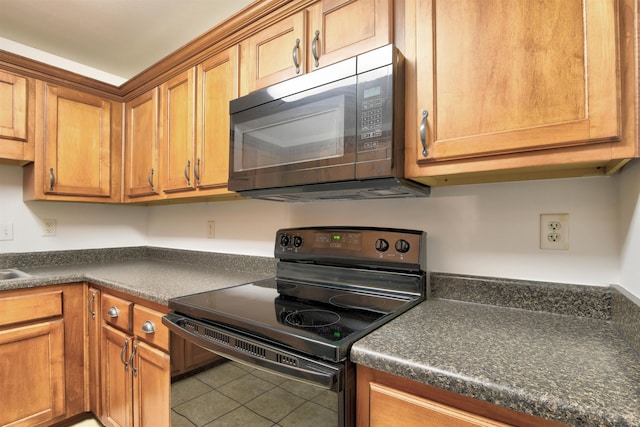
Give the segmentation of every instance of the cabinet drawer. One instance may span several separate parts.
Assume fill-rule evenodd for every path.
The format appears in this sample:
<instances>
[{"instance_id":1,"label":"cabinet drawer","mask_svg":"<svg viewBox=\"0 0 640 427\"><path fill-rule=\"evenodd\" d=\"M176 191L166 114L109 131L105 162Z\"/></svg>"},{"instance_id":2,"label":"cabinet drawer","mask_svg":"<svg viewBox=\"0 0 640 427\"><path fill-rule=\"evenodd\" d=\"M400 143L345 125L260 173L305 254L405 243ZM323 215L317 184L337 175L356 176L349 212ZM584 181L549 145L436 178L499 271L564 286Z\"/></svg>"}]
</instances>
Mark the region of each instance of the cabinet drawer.
<instances>
[{"instance_id":1,"label":"cabinet drawer","mask_svg":"<svg viewBox=\"0 0 640 427\"><path fill-rule=\"evenodd\" d=\"M133 319L133 331L137 337L154 345L166 351L169 351L169 331L167 327L162 324L162 318L163 314L154 310L139 305L135 305Z\"/></svg>"},{"instance_id":2,"label":"cabinet drawer","mask_svg":"<svg viewBox=\"0 0 640 427\"><path fill-rule=\"evenodd\" d=\"M131 326L133 303L129 301L107 294L102 294L102 316L105 322L127 331L131 331Z\"/></svg>"},{"instance_id":3,"label":"cabinet drawer","mask_svg":"<svg viewBox=\"0 0 640 427\"><path fill-rule=\"evenodd\" d=\"M63 311L62 306L62 291L49 291L9 297L0 297L0 326L58 316L62 315Z\"/></svg>"}]
</instances>

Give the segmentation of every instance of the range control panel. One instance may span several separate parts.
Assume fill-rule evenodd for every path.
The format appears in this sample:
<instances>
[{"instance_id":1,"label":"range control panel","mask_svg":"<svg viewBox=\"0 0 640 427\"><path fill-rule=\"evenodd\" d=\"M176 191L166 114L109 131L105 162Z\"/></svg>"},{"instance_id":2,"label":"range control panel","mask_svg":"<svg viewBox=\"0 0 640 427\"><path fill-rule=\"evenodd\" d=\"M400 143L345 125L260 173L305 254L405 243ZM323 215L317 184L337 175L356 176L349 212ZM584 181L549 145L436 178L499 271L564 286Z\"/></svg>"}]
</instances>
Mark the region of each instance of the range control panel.
<instances>
[{"instance_id":1,"label":"range control panel","mask_svg":"<svg viewBox=\"0 0 640 427\"><path fill-rule=\"evenodd\" d=\"M356 265L360 263L383 265L387 263L419 266L423 271L426 255L426 233L421 231L384 228L345 227L312 227L304 228L281 229L276 233L275 256L280 259L288 259L315 262L329 261L349 265Z\"/></svg>"}]
</instances>

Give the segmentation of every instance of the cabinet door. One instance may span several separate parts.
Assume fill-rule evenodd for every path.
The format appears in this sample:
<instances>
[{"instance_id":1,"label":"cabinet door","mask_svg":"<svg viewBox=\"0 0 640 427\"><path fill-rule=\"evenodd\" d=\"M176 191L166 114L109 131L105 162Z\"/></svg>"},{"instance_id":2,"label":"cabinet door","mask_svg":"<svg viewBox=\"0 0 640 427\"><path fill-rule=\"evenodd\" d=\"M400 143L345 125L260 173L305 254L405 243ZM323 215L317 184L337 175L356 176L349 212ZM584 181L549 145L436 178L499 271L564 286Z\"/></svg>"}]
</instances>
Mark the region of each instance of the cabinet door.
<instances>
[{"instance_id":1,"label":"cabinet door","mask_svg":"<svg viewBox=\"0 0 640 427\"><path fill-rule=\"evenodd\" d=\"M187 190L193 190L195 186L193 177L195 142L194 134L195 118L195 69L189 69L160 86L160 127L161 131L160 148L160 176L163 192L171 192Z\"/></svg>"},{"instance_id":2,"label":"cabinet door","mask_svg":"<svg viewBox=\"0 0 640 427\"><path fill-rule=\"evenodd\" d=\"M0 396L2 396L2 411L0 411L0 425L23 426L41 424L65 413L65 372L64 327L63 319L59 319L0 331ZM25 395L25 385L28 385L28 396Z\"/></svg>"},{"instance_id":3,"label":"cabinet door","mask_svg":"<svg viewBox=\"0 0 640 427\"><path fill-rule=\"evenodd\" d=\"M6 159L30 161L34 160L33 136L34 116L34 82L30 79L0 70L0 158Z\"/></svg>"},{"instance_id":4,"label":"cabinet door","mask_svg":"<svg viewBox=\"0 0 640 427\"><path fill-rule=\"evenodd\" d=\"M170 369L170 360L169 355L140 341L136 340L134 348L135 355L132 367L134 395L134 426L139 427L171 427L171 417L170 410L171 406Z\"/></svg>"},{"instance_id":5,"label":"cabinet door","mask_svg":"<svg viewBox=\"0 0 640 427\"><path fill-rule=\"evenodd\" d=\"M417 108L413 126L418 130L424 118L426 148L419 142L410 156L420 162L473 158L492 155L520 153L560 147L577 147L620 139L619 122L615 0L568 0L524 1L494 0L479 2L472 0L430 0L416 3ZM518 158L513 158L511 167L518 166Z\"/></svg>"},{"instance_id":6,"label":"cabinet door","mask_svg":"<svg viewBox=\"0 0 640 427\"><path fill-rule=\"evenodd\" d=\"M115 329L105 325L102 330L102 385L102 422L105 426L116 427L133 427L132 377L129 361L134 338Z\"/></svg>"},{"instance_id":7,"label":"cabinet door","mask_svg":"<svg viewBox=\"0 0 640 427\"><path fill-rule=\"evenodd\" d=\"M241 96L253 91L287 79L305 73L306 42L305 35L305 12L301 11L270 26L241 42L240 46L241 56Z\"/></svg>"},{"instance_id":8,"label":"cabinet door","mask_svg":"<svg viewBox=\"0 0 640 427\"><path fill-rule=\"evenodd\" d=\"M238 47L233 47L201 63L197 69L198 80L197 129L197 155L195 169L197 186L201 189L226 186L228 179L229 157L229 101L238 97Z\"/></svg>"},{"instance_id":9,"label":"cabinet door","mask_svg":"<svg viewBox=\"0 0 640 427\"><path fill-rule=\"evenodd\" d=\"M139 198L145 196L154 196L158 194L158 100L158 88L153 89L126 104L125 178L125 189L127 198Z\"/></svg>"},{"instance_id":10,"label":"cabinet door","mask_svg":"<svg viewBox=\"0 0 640 427\"><path fill-rule=\"evenodd\" d=\"M45 109L44 130L39 134L44 135L44 193L77 196L110 197L111 187L111 103L99 97L70 89L45 84L44 96Z\"/></svg>"},{"instance_id":11,"label":"cabinet door","mask_svg":"<svg viewBox=\"0 0 640 427\"><path fill-rule=\"evenodd\" d=\"M324 0L317 3L310 8L310 17L307 53L307 69L311 70L337 62L385 45L392 42L391 29L391 21L392 17L391 4L390 0Z\"/></svg>"}]
</instances>

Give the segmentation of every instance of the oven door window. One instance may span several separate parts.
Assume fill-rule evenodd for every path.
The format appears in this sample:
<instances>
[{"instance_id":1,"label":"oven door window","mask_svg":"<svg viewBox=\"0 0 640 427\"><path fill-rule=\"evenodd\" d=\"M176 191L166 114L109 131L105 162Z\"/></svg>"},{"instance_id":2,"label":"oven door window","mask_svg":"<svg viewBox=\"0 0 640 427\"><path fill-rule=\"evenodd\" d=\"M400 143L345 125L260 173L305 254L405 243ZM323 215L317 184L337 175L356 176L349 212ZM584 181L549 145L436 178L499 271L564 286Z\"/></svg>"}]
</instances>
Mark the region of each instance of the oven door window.
<instances>
[{"instance_id":1,"label":"oven door window","mask_svg":"<svg viewBox=\"0 0 640 427\"><path fill-rule=\"evenodd\" d=\"M277 172L281 170L311 168L353 163L355 159L355 131L356 101L355 78L348 78L323 86L270 102L232 115L232 174L248 175Z\"/></svg>"}]
</instances>

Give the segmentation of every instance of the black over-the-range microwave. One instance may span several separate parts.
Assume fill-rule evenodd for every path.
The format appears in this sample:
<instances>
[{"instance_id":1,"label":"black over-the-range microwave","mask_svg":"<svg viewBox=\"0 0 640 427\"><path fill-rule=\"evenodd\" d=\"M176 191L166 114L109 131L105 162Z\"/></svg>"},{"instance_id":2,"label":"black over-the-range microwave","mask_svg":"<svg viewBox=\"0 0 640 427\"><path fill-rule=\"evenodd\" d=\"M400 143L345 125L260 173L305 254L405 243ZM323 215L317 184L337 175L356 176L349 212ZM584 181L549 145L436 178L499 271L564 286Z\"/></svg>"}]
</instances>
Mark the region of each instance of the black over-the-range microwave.
<instances>
[{"instance_id":1,"label":"black over-the-range microwave","mask_svg":"<svg viewBox=\"0 0 640 427\"><path fill-rule=\"evenodd\" d=\"M391 44L254 92L230 102L230 163L228 188L247 197L283 201L300 201L410 197L429 196L430 187L404 179L404 62L401 53Z\"/></svg>"}]
</instances>

